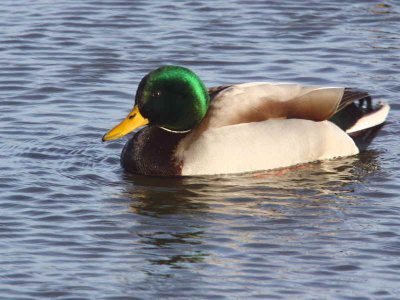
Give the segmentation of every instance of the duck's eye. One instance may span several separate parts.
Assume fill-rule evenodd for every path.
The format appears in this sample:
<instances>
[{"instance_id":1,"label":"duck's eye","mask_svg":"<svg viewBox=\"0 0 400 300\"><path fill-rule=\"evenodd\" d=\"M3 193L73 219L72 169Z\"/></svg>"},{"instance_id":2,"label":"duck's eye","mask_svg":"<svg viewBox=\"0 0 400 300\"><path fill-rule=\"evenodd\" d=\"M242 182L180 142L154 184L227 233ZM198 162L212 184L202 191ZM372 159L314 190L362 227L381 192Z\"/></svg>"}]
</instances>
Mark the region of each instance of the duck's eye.
<instances>
[{"instance_id":1,"label":"duck's eye","mask_svg":"<svg viewBox=\"0 0 400 300\"><path fill-rule=\"evenodd\" d=\"M152 94L152 97L156 97L154 98L159 97L161 96L161 91L157 90L158 91L154 91Z\"/></svg>"}]
</instances>

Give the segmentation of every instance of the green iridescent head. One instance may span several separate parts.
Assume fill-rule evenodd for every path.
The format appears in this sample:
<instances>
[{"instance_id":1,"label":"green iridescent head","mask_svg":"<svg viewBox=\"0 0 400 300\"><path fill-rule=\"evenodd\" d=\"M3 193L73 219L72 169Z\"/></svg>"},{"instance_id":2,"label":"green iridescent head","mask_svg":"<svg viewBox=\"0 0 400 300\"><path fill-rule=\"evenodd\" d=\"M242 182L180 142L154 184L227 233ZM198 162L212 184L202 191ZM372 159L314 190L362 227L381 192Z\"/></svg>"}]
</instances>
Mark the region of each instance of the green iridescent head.
<instances>
[{"instance_id":1,"label":"green iridescent head","mask_svg":"<svg viewBox=\"0 0 400 300\"><path fill-rule=\"evenodd\" d=\"M150 124L176 131L184 131L192 129L202 120L206 113L209 105L209 96L206 88L198 76L190 70L186 68L177 66L163 66L151 72L144 77L140 83L137 91L135 101L138 108L143 117L148 119Z\"/></svg>"},{"instance_id":2,"label":"green iridescent head","mask_svg":"<svg viewBox=\"0 0 400 300\"><path fill-rule=\"evenodd\" d=\"M186 68L178 66L163 66L147 74L141 81L138 87L135 99L135 105L133 109L123 121L103 136L103 141L116 139L125 135L138 127L148 124L153 125L174 131L187 131L192 129L201 122L207 112L210 100L208 92L205 86L198 76L190 70Z\"/></svg>"}]
</instances>

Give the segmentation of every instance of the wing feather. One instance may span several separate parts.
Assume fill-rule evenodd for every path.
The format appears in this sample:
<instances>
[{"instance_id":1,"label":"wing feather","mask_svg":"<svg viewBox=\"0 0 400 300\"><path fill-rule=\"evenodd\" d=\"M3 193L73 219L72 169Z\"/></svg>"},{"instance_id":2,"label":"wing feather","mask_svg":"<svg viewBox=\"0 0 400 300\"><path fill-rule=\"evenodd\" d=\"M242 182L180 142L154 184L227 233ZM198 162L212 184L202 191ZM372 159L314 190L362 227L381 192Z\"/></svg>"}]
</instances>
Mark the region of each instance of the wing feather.
<instances>
[{"instance_id":1,"label":"wing feather","mask_svg":"<svg viewBox=\"0 0 400 300\"><path fill-rule=\"evenodd\" d=\"M340 102L336 111L340 111L341 110L352 103L356 101L360 101L366 99L368 100L368 98L371 99L371 97L368 92L352 88L345 88L344 91L342 98Z\"/></svg>"}]
</instances>

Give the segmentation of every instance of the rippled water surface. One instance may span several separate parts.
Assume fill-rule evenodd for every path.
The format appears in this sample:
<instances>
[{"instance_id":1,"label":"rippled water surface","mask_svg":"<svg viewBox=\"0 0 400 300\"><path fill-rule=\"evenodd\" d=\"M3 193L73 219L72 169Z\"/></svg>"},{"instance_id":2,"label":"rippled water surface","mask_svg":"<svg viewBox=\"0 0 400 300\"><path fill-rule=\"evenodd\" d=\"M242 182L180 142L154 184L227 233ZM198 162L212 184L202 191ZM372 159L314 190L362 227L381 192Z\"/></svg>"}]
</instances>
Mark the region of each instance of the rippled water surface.
<instances>
[{"instance_id":1,"label":"rippled water surface","mask_svg":"<svg viewBox=\"0 0 400 300\"><path fill-rule=\"evenodd\" d=\"M4 0L0 7L0 275L0 299L162 299L174 298L197 299L400 299L400 200L399 143L400 7L397 1L220 1L16 1ZM101 135L129 112L138 81L150 70L164 64L179 64L195 70L208 86L257 80L298 82L307 84L352 86L368 90L375 96L390 103L392 108L388 123L366 152L354 157L306 165L288 170L244 175L171 179L149 178L125 174L118 163L124 140L102 144Z\"/></svg>"}]
</instances>

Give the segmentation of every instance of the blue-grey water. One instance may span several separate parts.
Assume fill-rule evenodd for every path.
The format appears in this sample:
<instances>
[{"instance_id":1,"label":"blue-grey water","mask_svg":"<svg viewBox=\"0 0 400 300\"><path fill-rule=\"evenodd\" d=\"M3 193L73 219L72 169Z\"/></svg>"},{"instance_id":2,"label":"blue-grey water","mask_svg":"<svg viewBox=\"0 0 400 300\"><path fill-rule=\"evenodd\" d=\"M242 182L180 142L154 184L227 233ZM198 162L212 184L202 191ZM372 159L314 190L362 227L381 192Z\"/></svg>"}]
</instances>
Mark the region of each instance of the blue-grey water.
<instances>
[{"instance_id":1,"label":"blue-grey water","mask_svg":"<svg viewBox=\"0 0 400 300\"><path fill-rule=\"evenodd\" d=\"M0 299L308 299L400 299L400 167L399 163L400 23L400 5L397 0L315 1L221 1L99 1L2 0L0 9ZM119 156L126 139L108 143L101 143L101 136L126 115L132 105L137 84L149 70L165 64L183 65L197 72L208 86L251 81L283 81L322 85L342 85L369 90L376 98L389 102L392 110L387 124L366 152L353 157L311 164L285 171L238 175L172 179L135 176L124 173L119 164Z\"/></svg>"}]
</instances>

